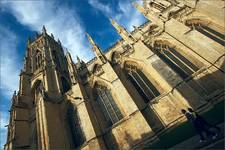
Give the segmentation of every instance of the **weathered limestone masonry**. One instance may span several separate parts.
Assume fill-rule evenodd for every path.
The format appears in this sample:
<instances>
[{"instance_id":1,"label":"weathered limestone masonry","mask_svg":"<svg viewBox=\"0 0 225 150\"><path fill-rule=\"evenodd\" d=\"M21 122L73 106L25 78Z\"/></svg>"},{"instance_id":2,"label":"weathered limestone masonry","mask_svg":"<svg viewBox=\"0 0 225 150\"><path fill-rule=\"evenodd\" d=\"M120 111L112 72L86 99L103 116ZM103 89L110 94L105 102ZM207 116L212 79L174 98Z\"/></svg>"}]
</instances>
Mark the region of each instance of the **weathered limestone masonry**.
<instances>
[{"instance_id":1,"label":"weathered limestone masonry","mask_svg":"<svg viewBox=\"0 0 225 150\"><path fill-rule=\"evenodd\" d=\"M179 109L190 107L200 112L206 111L225 98L224 94L225 60L224 12L225 4L224 0L143 0L143 6L133 3L134 7L144 15L149 21L137 28L131 34L112 19L110 19L111 24L122 38L104 53L91 37L87 35L96 57L87 63L85 63L77 57L77 63L73 62L70 53L64 54L61 42L54 39L53 35L48 35L44 26L42 32L34 40L28 39L26 54L24 60L24 67L21 71L19 91L13 94L8 127L8 135L5 149L102 149L131 149L140 148L146 144L159 140L158 135L184 121Z\"/></svg>"}]
</instances>

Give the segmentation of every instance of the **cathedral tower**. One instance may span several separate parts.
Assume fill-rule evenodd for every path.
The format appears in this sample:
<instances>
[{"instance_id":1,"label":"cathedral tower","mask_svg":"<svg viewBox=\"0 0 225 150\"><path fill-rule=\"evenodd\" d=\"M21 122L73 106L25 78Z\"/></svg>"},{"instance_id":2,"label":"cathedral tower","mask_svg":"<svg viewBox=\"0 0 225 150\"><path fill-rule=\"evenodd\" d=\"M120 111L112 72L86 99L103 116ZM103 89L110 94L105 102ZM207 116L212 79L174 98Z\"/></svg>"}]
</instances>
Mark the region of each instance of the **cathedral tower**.
<instances>
[{"instance_id":1,"label":"cathedral tower","mask_svg":"<svg viewBox=\"0 0 225 150\"><path fill-rule=\"evenodd\" d=\"M66 148L66 139L61 137L66 135L64 130L60 121L60 114L57 103L61 101L63 94L69 90L71 86L71 82L69 72L67 68L68 64L65 57L62 46L60 42L55 41L54 37L48 35L45 27L43 25L42 33L37 35L33 40L29 39L27 43L26 55L24 59L24 66L21 71L20 78L20 83L19 90L17 95L13 96L13 104L11 109L11 113L13 112L17 114L10 117L14 118L9 126L13 131L9 132L9 137L13 139L9 140L13 146L12 148L17 148L48 149L60 146L62 148ZM18 136L22 133L19 132L23 132L23 136Z\"/></svg>"},{"instance_id":2,"label":"cathedral tower","mask_svg":"<svg viewBox=\"0 0 225 150\"><path fill-rule=\"evenodd\" d=\"M160 143L164 143L163 137L169 137L170 131L184 137L176 128L183 125L185 118L181 113L181 109L192 108L200 114L212 109L216 111L222 107L213 108L224 103L225 43L223 18L224 18L223 0L210 1L200 0L144 0L144 6L134 3L134 7L139 11L149 20L130 33L116 21L109 19L112 25L122 38L104 52L101 49L91 36L86 34L95 56L90 62L83 62L78 56L75 64L69 52L64 53L61 42L55 40L53 34L49 35L44 26L41 34L37 34L35 39L28 39L24 61L24 66L20 74L20 80L19 91L14 93L12 97L12 105L9 111L10 115L7 142L5 146L5 150L18 149L83 149L87 150L112 149L153 149ZM166 148L161 145L161 149L170 149L169 144ZM217 113L219 118L223 114Z\"/></svg>"}]
</instances>

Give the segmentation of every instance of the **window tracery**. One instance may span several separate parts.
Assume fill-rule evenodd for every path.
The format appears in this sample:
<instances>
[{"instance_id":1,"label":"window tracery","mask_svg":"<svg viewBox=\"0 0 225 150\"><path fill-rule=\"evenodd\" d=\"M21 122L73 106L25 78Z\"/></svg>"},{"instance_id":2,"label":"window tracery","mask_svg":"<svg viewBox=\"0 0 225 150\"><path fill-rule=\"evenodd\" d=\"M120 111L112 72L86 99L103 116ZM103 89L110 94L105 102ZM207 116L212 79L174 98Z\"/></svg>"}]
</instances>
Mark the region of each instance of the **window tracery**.
<instances>
[{"instance_id":1,"label":"window tracery","mask_svg":"<svg viewBox=\"0 0 225 150\"><path fill-rule=\"evenodd\" d=\"M182 78L184 79L188 77L199 69L198 67L182 55L174 48L170 46L159 43L155 43L154 46L154 52L169 66Z\"/></svg>"},{"instance_id":2,"label":"window tracery","mask_svg":"<svg viewBox=\"0 0 225 150\"><path fill-rule=\"evenodd\" d=\"M70 106L69 106L67 114L68 118L68 123L71 131L73 144L74 144L74 148L76 148L83 144L85 142L86 138L84 133L83 130L81 123L80 118L78 114L77 110L71 103Z\"/></svg>"},{"instance_id":3,"label":"window tracery","mask_svg":"<svg viewBox=\"0 0 225 150\"><path fill-rule=\"evenodd\" d=\"M116 123L123 118L123 116L114 99L110 90L104 86L98 85L96 85L95 88L96 100L103 114L105 120L108 126L110 126Z\"/></svg>"},{"instance_id":4,"label":"window tracery","mask_svg":"<svg viewBox=\"0 0 225 150\"><path fill-rule=\"evenodd\" d=\"M155 98L160 95L160 93L156 88L151 82L140 69L135 66L128 64L125 65L125 70L128 77L128 78L134 86L135 88L142 97L145 102L147 103L151 100Z\"/></svg>"},{"instance_id":5,"label":"window tracery","mask_svg":"<svg viewBox=\"0 0 225 150\"><path fill-rule=\"evenodd\" d=\"M190 27L192 29L194 29L198 31L211 39L220 44L224 46L225 46L225 35L219 31L214 28L212 28L212 23L206 23L200 20L196 19L192 20L190 20L186 22L186 25Z\"/></svg>"}]
</instances>

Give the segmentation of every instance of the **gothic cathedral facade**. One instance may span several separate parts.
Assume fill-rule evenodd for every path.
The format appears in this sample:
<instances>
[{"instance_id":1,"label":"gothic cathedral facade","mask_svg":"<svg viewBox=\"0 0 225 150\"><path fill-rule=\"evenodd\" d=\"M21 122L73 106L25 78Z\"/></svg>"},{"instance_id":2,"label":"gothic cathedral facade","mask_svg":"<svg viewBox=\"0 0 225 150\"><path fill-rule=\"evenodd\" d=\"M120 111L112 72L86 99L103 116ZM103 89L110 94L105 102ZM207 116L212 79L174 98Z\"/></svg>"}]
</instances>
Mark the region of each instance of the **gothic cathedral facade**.
<instances>
[{"instance_id":1,"label":"gothic cathedral facade","mask_svg":"<svg viewBox=\"0 0 225 150\"><path fill-rule=\"evenodd\" d=\"M190 107L199 112L210 110L216 104L224 100L225 47L224 0L143 0L143 6L133 2L134 7L150 21L138 27L131 33L110 18L111 24L122 38L105 52L104 54L88 33L87 35L96 57L86 63L79 59L74 63L68 51L65 55L60 40L56 41L53 36L49 35L43 26L42 33L33 40L28 40L26 54L24 60L24 66L20 74L19 91L14 93L11 107L7 141L5 145L5 150L18 149L124 149L131 149L140 148L144 145L158 140L158 135L166 132L171 128L185 121L180 109Z\"/></svg>"}]
</instances>

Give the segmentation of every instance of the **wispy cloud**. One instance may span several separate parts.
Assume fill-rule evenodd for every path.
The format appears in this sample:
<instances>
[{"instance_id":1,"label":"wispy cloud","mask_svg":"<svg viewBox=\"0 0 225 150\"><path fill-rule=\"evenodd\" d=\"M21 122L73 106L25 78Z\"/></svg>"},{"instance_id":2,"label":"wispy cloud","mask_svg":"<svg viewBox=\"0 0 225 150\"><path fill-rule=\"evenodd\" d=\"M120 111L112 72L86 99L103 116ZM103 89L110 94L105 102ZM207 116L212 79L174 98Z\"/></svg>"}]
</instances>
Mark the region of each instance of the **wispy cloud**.
<instances>
[{"instance_id":1,"label":"wispy cloud","mask_svg":"<svg viewBox=\"0 0 225 150\"><path fill-rule=\"evenodd\" d=\"M0 77L1 81L0 88L2 92L7 97L9 97L13 92L13 91L18 89L19 77L19 71L21 67L18 63L19 61L18 57L17 56L17 49L16 51L18 37L12 32L8 29L4 27L0 26L0 49L1 59L0 66Z\"/></svg>"},{"instance_id":2,"label":"wispy cloud","mask_svg":"<svg viewBox=\"0 0 225 150\"><path fill-rule=\"evenodd\" d=\"M92 7L106 15L107 17L111 17L117 20L120 24L124 26L130 31L134 30L133 26L138 26L142 24L145 20L144 16L141 14L132 6L131 1L127 0L122 0L118 2L117 6L113 6L118 8L114 9L112 9L113 7L109 4L104 4L102 3L98 0L89 0L88 2ZM136 1L140 4L141 4L141 1Z\"/></svg>"},{"instance_id":3,"label":"wispy cloud","mask_svg":"<svg viewBox=\"0 0 225 150\"><path fill-rule=\"evenodd\" d=\"M98 10L100 10L106 13L107 14L112 14L113 12L110 7L110 5L104 4L100 2L97 0L88 0L88 3L92 6Z\"/></svg>"},{"instance_id":4,"label":"wispy cloud","mask_svg":"<svg viewBox=\"0 0 225 150\"><path fill-rule=\"evenodd\" d=\"M116 19L122 24L130 31L132 31L134 29L133 26L138 26L142 24L145 20L144 16L135 9L132 5L130 1L126 1L126 0L124 1L119 1L119 5L118 3L119 8L121 11L122 12L117 15L116 14Z\"/></svg>"},{"instance_id":5,"label":"wispy cloud","mask_svg":"<svg viewBox=\"0 0 225 150\"><path fill-rule=\"evenodd\" d=\"M84 27L77 14L76 11L65 6L60 5L54 1L46 1L42 0L38 1L17 1L1 2L2 7L7 11L11 12L21 24L28 26L31 30L40 31L43 24L45 25L48 33L53 33L56 38L59 37L64 46L68 48L71 53L73 58L77 55L86 60L88 60L93 56L89 54L91 50L90 50L84 33L85 31Z\"/></svg>"},{"instance_id":6,"label":"wispy cloud","mask_svg":"<svg viewBox=\"0 0 225 150\"><path fill-rule=\"evenodd\" d=\"M0 111L1 116L0 119L0 130L6 130L6 127L5 127L8 123L9 120L8 119L9 117L8 112L2 111Z\"/></svg>"},{"instance_id":7,"label":"wispy cloud","mask_svg":"<svg viewBox=\"0 0 225 150\"><path fill-rule=\"evenodd\" d=\"M4 149L4 145L6 141L7 133L7 128L4 126L8 124L8 119L9 117L7 112L1 111L0 114L0 149L4 150L2 149Z\"/></svg>"},{"instance_id":8,"label":"wispy cloud","mask_svg":"<svg viewBox=\"0 0 225 150\"><path fill-rule=\"evenodd\" d=\"M0 25L0 52L1 56L0 61L0 78L1 82L0 86L1 94L0 110L1 108L0 117L0 149L3 149L3 144L5 144L5 142L7 135L7 131L5 127L8 123L8 112L2 110L4 110L8 108L3 104L8 102L3 102L3 100L9 100L14 90L18 90L19 76L19 71L21 67L19 61L18 55L17 46L18 37L12 32L7 28ZM5 97L5 99L2 98Z\"/></svg>"}]
</instances>

